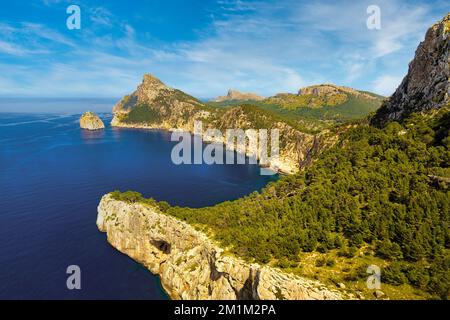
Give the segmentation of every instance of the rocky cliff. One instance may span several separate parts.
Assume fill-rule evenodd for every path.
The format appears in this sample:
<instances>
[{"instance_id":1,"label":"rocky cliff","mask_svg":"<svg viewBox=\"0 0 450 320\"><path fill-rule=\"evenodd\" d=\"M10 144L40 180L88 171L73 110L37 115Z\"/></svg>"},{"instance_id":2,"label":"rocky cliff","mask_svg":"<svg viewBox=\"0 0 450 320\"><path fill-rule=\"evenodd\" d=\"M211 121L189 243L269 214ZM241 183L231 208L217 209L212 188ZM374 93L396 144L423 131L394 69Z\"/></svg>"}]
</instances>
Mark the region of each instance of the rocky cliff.
<instances>
[{"instance_id":1,"label":"rocky cliff","mask_svg":"<svg viewBox=\"0 0 450 320\"><path fill-rule=\"evenodd\" d=\"M132 94L123 98L114 108L114 117L111 124L117 127L139 128L173 130L181 130L193 133L195 121L201 121L203 125L203 130L218 129L224 134L227 129L265 129L269 130L278 129L280 133L280 156L278 160L270 163L269 167L284 173L296 173L304 166L310 163L313 155L317 154L337 141L337 135L326 130L318 134L311 134L300 131L273 114L252 106L237 106L233 108L215 108L205 105L196 99L178 90L166 86L158 79L151 75L145 75L143 81ZM257 157L258 153L248 148L248 140L244 145L236 145L234 150L245 150L246 155ZM225 139L211 139L207 136L203 136L205 141L224 143L230 149Z\"/></svg>"},{"instance_id":2,"label":"rocky cliff","mask_svg":"<svg viewBox=\"0 0 450 320\"><path fill-rule=\"evenodd\" d=\"M144 265L153 273L160 276L162 285L172 299L210 299L227 300L244 299L248 300L257 299L291 299L295 300L342 299L341 293L330 289L318 282L283 273L275 268L247 263L240 259L227 254L204 234L196 230L191 226L173 217L164 214L155 206L138 203L127 203L113 199L111 195L106 195L102 199L98 207L97 225L100 231L106 232L109 243L123 253Z\"/></svg>"},{"instance_id":3,"label":"rocky cliff","mask_svg":"<svg viewBox=\"0 0 450 320\"><path fill-rule=\"evenodd\" d=\"M131 124L145 125L151 127L186 129L191 128L195 119L201 119L209 117L209 113L201 102L183 92L167 86L158 79L150 74L144 75L143 81L131 95L126 96L114 106L113 110L114 116L112 123L113 126L121 126Z\"/></svg>"},{"instance_id":4,"label":"rocky cliff","mask_svg":"<svg viewBox=\"0 0 450 320\"><path fill-rule=\"evenodd\" d=\"M314 95L318 96L323 95L345 94L349 94L354 96L361 97L371 100L376 100L377 98L376 96L362 91L359 91L349 87L340 86L333 84L323 84L321 85L317 85L306 87L299 89L298 94L299 96L304 95Z\"/></svg>"},{"instance_id":5,"label":"rocky cliff","mask_svg":"<svg viewBox=\"0 0 450 320\"><path fill-rule=\"evenodd\" d=\"M373 125L382 126L391 120L402 120L413 112L417 112L440 108L450 102L450 84L449 80L450 74L450 13L442 20L431 27L426 33L425 40L421 43L416 51L413 61L410 63L408 73L403 80L401 84L395 92L390 98L378 111L376 115L372 120Z\"/></svg>"},{"instance_id":6,"label":"rocky cliff","mask_svg":"<svg viewBox=\"0 0 450 320\"><path fill-rule=\"evenodd\" d=\"M260 96L254 93L243 93L236 90L234 90L230 89L227 94L226 96L221 96L216 98L211 101L215 102L234 101L238 100L243 101L261 101L265 99L265 97Z\"/></svg>"},{"instance_id":7,"label":"rocky cliff","mask_svg":"<svg viewBox=\"0 0 450 320\"><path fill-rule=\"evenodd\" d=\"M102 120L95 114L91 112L85 112L81 117L79 123L80 121L80 126L82 129L91 130L100 130L105 128L105 126Z\"/></svg>"}]
</instances>

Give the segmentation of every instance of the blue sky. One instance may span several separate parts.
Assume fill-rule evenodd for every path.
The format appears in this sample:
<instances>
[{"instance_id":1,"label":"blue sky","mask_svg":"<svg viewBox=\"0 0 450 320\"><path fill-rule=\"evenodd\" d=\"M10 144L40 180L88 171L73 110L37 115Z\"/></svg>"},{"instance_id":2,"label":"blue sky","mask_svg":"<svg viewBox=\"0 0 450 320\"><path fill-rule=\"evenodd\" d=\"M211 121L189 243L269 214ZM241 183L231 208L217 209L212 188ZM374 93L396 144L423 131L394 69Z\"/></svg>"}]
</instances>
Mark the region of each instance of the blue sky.
<instances>
[{"instance_id":1,"label":"blue sky","mask_svg":"<svg viewBox=\"0 0 450 320\"><path fill-rule=\"evenodd\" d=\"M449 10L447 1L358 0L352 1L302 1L298 0L260 1L219 0L113 1L17 0L2 2L0 12L0 97L119 97L132 91L140 82L144 73L152 73L168 84L201 98L208 98L223 94L230 88L258 93L268 96L280 92L296 92L300 87L321 83L334 83L387 95L392 93L407 71L408 64L429 26L443 17ZM66 26L66 9L71 3L81 7L81 30L68 30ZM369 30L366 25L368 5L377 4L381 10L381 30Z\"/></svg>"}]
</instances>

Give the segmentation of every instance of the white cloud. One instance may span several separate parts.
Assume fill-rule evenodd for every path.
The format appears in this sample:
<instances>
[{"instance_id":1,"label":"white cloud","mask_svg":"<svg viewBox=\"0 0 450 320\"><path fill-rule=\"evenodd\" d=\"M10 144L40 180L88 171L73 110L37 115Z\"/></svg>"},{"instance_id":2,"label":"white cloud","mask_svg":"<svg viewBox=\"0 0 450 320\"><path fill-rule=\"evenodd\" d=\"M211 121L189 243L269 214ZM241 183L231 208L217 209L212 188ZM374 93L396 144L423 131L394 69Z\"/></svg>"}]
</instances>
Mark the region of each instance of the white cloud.
<instances>
[{"instance_id":1,"label":"white cloud","mask_svg":"<svg viewBox=\"0 0 450 320\"><path fill-rule=\"evenodd\" d=\"M0 40L0 52L1 52L12 55L22 56L26 54L27 50L14 44Z\"/></svg>"},{"instance_id":2,"label":"white cloud","mask_svg":"<svg viewBox=\"0 0 450 320\"><path fill-rule=\"evenodd\" d=\"M51 29L41 24L24 22L17 25L12 25L4 23L0 23L0 52L6 53L12 55L18 56L41 55L48 54L53 51L49 48L53 45L57 44L75 48L75 42L66 37L59 32Z\"/></svg>"},{"instance_id":3,"label":"white cloud","mask_svg":"<svg viewBox=\"0 0 450 320\"><path fill-rule=\"evenodd\" d=\"M111 27L113 26L115 19L113 14L107 9L103 7L95 7L89 9L89 15L90 19L94 24L102 26Z\"/></svg>"},{"instance_id":4,"label":"white cloud","mask_svg":"<svg viewBox=\"0 0 450 320\"><path fill-rule=\"evenodd\" d=\"M47 6L51 6L55 4L57 4L63 2L68 2L64 0L42 0L43 4Z\"/></svg>"},{"instance_id":5,"label":"white cloud","mask_svg":"<svg viewBox=\"0 0 450 320\"><path fill-rule=\"evenodd\" d=\"M217 3L222 6L221 7L223 10L233 12L251 11L255 9L254 4L250 1L232 0L218 0Z\"/></svg>"},{"instance_id":6,"label":"white cloud","mask_svg":"<svg viewBox=\"0 0 450 320\"><path fill-rule=\"evenodd\" d=\"M221 12L212 14L213 18L208 28L199 32L200 38L196 40L170 43L151 42L133 28L130 21L121 20L105 8L96 7L88 13L93 25L72 38L41 24L25 23L18 25L0 24L0 52L23 57L32 53L55 53L57 45L67 47L69 52L56 51L58 60L42 58L43 64L36 63L35 69L27 72L12 68L5 74L0 65L0 80L9 84L8 90L25 94L54 95L119 96L134 89L145 72L153 73L168 84L200 97L211 97L223 94L230 88L270 95L280 92L295 92L302 86L325 82L348 85L386 95L391 94L402 77L382 74L402 74L430 23L438 19L430 14L433 4L409 5L399 0L378 0L382 13L382 31L371 31L366 28L366 7L373 2L364 0L350 3L346 1L305 3L293 0L269 2L230 0L220 0ZM12 78L24 79L20 82L13 82ZM16 83L17 88L13 88L10 83Z\"/></svg>"},{"instance_id":7,"label":"white cloud","mask_svg":"<svg viewBox=\"0 0 450 320\"><path fill-rule=\"evenodd\" d=\"M389 96L393 94L398 86L399 86L403 78L402 76L383 75L377 78L373 81L372 91L381 95L385 96Z\"/></svg>"},{"instance_id":8,"label":"white cloud","mask_svg":"<svg viewBox=\"0 0 450 320\"><path fill-rule=\"evenodd\" d=\"M429 15L428 9L424 7L407 7L401 10L401 15L398 14L400 8L395 8L391 9L392 12L386 12L386 17L382 18L383 26L381 30L375 32L375 40L372 49L375 58L379 58L397 51L401 49L410 42L417 42L424 38L425 30L431 25L427 18Z\"/></svg>"},{"instance_id":9,"label":"white cloud","mask_svg":"<svg viewBox=\"0 0 450 320\"><path fill-rule=\"evenodd\" d=\"M21 28L16 29L16 33L25 35L31 38L39 38L65 45L74 47L75 45L74 41L61 34L60 32L53 30L41 24L34 23L24 22Z\"/></svg>"}]
</instances>

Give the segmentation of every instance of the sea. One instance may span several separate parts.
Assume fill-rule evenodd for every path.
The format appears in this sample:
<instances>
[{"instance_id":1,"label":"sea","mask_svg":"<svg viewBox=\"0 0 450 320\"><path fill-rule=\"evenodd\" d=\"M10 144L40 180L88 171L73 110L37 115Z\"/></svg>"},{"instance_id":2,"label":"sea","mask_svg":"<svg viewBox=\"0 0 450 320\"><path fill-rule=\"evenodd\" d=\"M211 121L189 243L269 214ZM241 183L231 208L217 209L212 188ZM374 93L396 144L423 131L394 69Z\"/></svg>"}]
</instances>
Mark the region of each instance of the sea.
<instances>
[{"instance_id":1,"label":"sea","mask_svg":"<svg viewBox=\"0 0 450 320\"><path fill-rule=\"evenodd\" d=\"M268 182L276 180L278 176L261 176L258 165L175 165L171 160L171 152L176 143L171 141L169 132L146 130L113 128L109 125L113 100L77 99L11 99L0 100L0 299L60 299L64 300L83 299L168 299L160 284L159 278L137 263L108 244L105 234L98 231L96 224L97 207L102 196L110 191L137 191L148 197L166 201L173 205L195 207L209 206L228 200L232 200L262 189ZM96 111L106 124L106 130L92 132L79 129L79 121L82 111ZM81 288L70 290L66 283L72 273L67 273L69 266L79 266Z\"/></svg>"}]
</instances>

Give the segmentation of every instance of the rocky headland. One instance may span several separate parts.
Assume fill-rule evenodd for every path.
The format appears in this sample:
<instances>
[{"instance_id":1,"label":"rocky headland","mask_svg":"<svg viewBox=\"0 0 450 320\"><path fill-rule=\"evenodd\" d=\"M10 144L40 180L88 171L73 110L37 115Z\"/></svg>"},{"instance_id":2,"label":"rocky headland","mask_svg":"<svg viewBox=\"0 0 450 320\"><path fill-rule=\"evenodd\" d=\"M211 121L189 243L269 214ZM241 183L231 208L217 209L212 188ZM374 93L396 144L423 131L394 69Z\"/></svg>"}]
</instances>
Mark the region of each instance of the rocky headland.
<instances>
[{"instance_id":1,"label":"rocky headland","mask_svg":"<svg viewBox=\"0 0 450 320\"><path fill-rule=\"evenodd\" d=\"M279 172L291 174L298 172L301 168L310 164L315 156L335 143L339 137L336 133L326 129L316 134L301 131L283 120L257 108L247 105L224 109L209 107L198 100L178 90L167 86L154 76L146 74L142 82L132 94L123 98L113 109L114 117L110 125L117 127L130 128L159 129L175 131L179 130L194 133L194 121L201 121L203 125L203 130L212 129L218 129L224 132L228 129L265 129L269 130L274 129L279 130L280 138L280 150L278 159L267 166ZM258 158L258 152L248 147L248 140L244 146L237 143L232 147L228 146L225 139L213 139L207 136L203 136L204 142L216 142L223 143L227 149L244 150L247 156Z\"/></svg>"},{"instance_id":2,"label":"rocky headland","mask_svg":"<svg viewBox=\"0 0 450 320\"><path fill-rule=\"evenodd\" d=\"M184 299L249 300L278 299L301 300L333 300L342 299L342 295L338 291L329 289L319 282L284 273L277 269L257 264L251 264L226 253L203 233L196 230L186 223L163 213L155 206L139 203L128 203L116 200L110 195L104 195L98 207L97 225L100 231L106 232L109 243L123 253L147 267L152 273L160 276L161 282L165 290L172 299Z\"/></svg>"}]
</instances>

